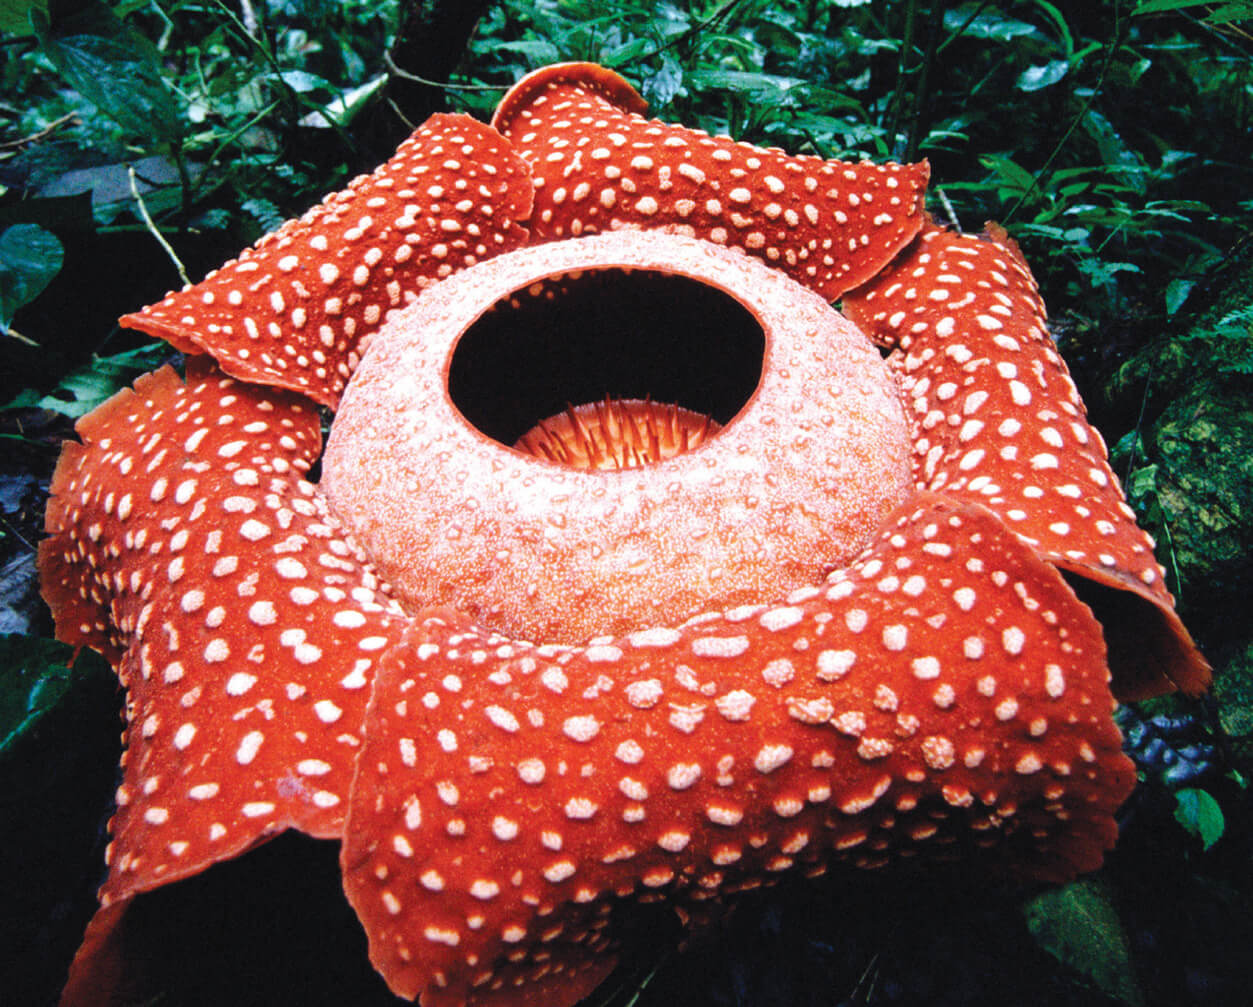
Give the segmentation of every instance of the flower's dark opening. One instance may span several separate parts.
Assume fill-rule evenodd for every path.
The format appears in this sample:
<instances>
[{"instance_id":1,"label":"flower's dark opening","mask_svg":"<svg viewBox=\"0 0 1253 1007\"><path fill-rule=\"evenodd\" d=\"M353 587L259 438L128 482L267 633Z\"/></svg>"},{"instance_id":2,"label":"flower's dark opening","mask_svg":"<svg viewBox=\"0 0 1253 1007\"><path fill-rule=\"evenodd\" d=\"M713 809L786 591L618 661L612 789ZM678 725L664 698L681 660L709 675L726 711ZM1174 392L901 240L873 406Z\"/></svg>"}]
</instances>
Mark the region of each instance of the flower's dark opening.
<instances>
[{"instance_id":1,"label":"flower's dark opening","mask_svg":"<svg viewBox=\"0 0 1253 1007\"><path fill-rule=\"evenodd\" d=\"M674 406L697 417L696 426L711 418L709 434L728 422L745 406L760 381L765 342L762 328L750 311L726 292L688 278L648 270L598 269L573 272L545 279L496 303L462 335L451 360L448 389L453 403L475 428L508 447L553 417L568 415L569 407L634 400Z\"/></svg>"}]
</instances>

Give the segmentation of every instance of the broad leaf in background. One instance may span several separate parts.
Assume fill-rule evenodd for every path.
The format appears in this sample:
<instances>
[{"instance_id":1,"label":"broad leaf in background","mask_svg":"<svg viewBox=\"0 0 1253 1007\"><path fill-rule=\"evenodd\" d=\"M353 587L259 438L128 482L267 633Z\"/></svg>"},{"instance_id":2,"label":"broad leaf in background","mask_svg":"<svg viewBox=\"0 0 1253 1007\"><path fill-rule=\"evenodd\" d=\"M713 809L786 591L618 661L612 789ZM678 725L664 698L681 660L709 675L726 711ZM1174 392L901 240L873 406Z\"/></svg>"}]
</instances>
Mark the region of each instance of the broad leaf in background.
<instances>
[{"instance_id":1,"label":"broad leaf in background","mask_svg":"<svg viewBox=\"0 0 1253 1007\"><path fill-rule=\"evenodd\" d=\"M1024 913L1028 928L1040 946L1066 965L1085 976L1105 993L1135 1007L1139 1007L1146 1002L1135 976L1128 939L1106 884L1098 877L1085 877L1060 888L1046 891L1025 902Z\"/></svg>"},{"instance_id":2,"label":"broad leaf in background","mask_svg":"<svg viewBox=\"0 0 1253 1007\"><path fill-rule=\"evenodd\" d=\"M700 88L712 91L733 92L744 96L754 104L767 107L782 106L795 101L796 97L792 92L805 89L807 83L799 78L763 73L717 69L698 69L687 74L688 79Z\"/></svg>"},{"instance_id":3,"label":"broad leaf in background","mask_svg":"<svg viewBox=\"0 0 1253 1007\"><path fill-rule=\"evenodd\" d=\"M979 13L971 19L963 9L951 9L944 13L944 26L949 32L964 28L964 33L975 38L992 39L1004 42L1020 37L1040 34L1038 29L1032 24L1005 15L995 11Z\"/></svg>"},{"instance_id":4,"label":"broad leaf in background","mask_svg":"<svg viewBox=\"0 0 1253 1007\"><path fill-rule=\"evenodd\" d=\"M7 334L16 311L36 298L48 285L60 270L63 260L63 247L55 235L36 224L27 223L10 226L0 233L0 334Z\"/></svg>"},{"instance_id":5,"label":"broad leaf in background","mask_svg":"<svg viewBox=\"0 0 1253 1007\"><path fill-rule=\"evenodd\" d=\"M1204 850L1209 850L1222 836L1225 830L1225 820L1219 803L1206 791L1198 788L1187 788L1176 792L1177 805L1174 814L1176 820L1192 835L1200 839Z\"/></svg>"},{"instance_id":6,"label":"broad leaf in background","mask_svg":"<svg viewBox=\"0 0 1253 1007\"><path fill-rule=\"evenodd\" d=\"M1224 24L1253 17L1253 2L1249 0L1241 0L1215 5L1213 0L1147 0L1138 6L1132 13L1136 15L1170 12L1189 8L1206 7L1206 20L1210 24Z\"/></svg>"},{"instance_id":7,"label":"broad leaf in background","mask_svg":"<svg viewBox=\"0 0 1253 1007\"><path fill-rule=\"evenodd\" d=\"M1067 73L1070 65L1068 61L1057 59L1043 64L1029 67L1019 75L1016 85L1018 89L1027 92L1037 91L1052 85L1061 80Z\"/></svg>"},{"instance_id":8,"label":"broad leaf in background","mask_svg":"<svg viewBox=\"0 0 1253 1007\"><path fill-rule=\"evenodd\" d=\"M992 154L987 154L979 158L981 166L992 171L992 178L999 198L1007 202L1017 198L1023 198L1036 189L1036 180L1034 175L1017 164L1008 157Z\"/></svg>"},{"instance_id":9,"label":"broad leaf in background","mask_svg":"<svg viewBox=\"0 0 1253 1007\"><path fill-rule=\"evenodd\" d=\"M1170 281L1167 285L1165 293L1165 302L1167 314L1174 316L1187 299L1196 284L1195 280L1188 278L1177 278Z\"/></svg>"},{"instance_id":10,"label":"broad leaf in background","mask_svg":"<svg viewBox=\"0 0 1253 1007\"><path fill-rule=\"evenodd\" d=\"M109 674L107 664L95 652L83 650L76 656L73 648L54 640L39 639L17 635L0 635L0 764L6 758L22 738L37 729L39 723L69 692L76 680L89 674Z\"/></svg>"},{"instance_id":11,"label":"broad leaf in background","mask_svg":"<svg viewBox=\"0 0 1253 1007\"><path fill-rule=\"evenodd\" d=\"M8 409L19 408L41 408L74 419L81 417L130 384L141 374L154 369L171 356L171 349L164 344L154 344L106 357L97 357L65 376L49 394L41 396L35 389L28 389L4 406Z\"/></svg>"},{"instance_id":12,"label":"broad leaf in background","mask_svg":"<svg viewBox=\"0 0 1253 1007\"><path fill-rule=\"evenodd\" d=\"M52 33L47 16L41 11L34 11L31 19L43 51L66 83L132 135L167 143L177 142L183 134L183 123L177 100L163 79L160 66L150 47L132 39L131 32L121 31L113 38L89 34L58 37Z\"/></svg>"},{"instance_id":13,"label":"broad leaf in background","mask_svg":"<svg viewBox=\"0 0 1253 1007\"><path fill-rule=\"evenodd\" d=\"M0 31L11 33L15 35L29 35L32 31L30 16L31 10L45 11L47 7L47 0L0 0Z\"/></svg>"}]
</instances>

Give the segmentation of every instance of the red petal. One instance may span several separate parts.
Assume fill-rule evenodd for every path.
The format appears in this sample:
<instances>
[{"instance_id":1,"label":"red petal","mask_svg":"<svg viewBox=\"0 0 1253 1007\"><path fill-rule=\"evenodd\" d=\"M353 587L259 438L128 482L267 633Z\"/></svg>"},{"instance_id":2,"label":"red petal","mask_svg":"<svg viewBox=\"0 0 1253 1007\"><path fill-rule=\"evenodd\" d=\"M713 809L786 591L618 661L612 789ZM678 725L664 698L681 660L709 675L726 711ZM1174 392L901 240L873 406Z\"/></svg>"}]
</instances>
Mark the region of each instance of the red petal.
<instances>
[{"instance_id":1,"label":"red petal","mask_svg":"<svg viewBox=\"0 0 1253 1007\"><path fill-rule=\"evenodd\" d=\"M537 195L530 225L537 239L553 239L625 227L664 228L747 250L831 300L874 275L919 231L929 168L925 162L915 165L852 163L782 153L643 118L645 103L620 76L592 63L550 65L523 78L505 97L493 118L493 125L510 138L533 171Z\"/></svg>"},{"instance_id":2,"label":"red petal","mask_svg":"<svg viewBox=\"0 0 1253 1007\"><path fill-rule=\"evenodd\" d=\"M198 358L190 362L186 386L170 368L143 378L79 422L83 444L67 450L54 477L47 538L40 549L41 574L61 639L104 650L127 690L127 744L101 903L107 906L229 858L290 826L320 837L340 836L369 684L380 650L399 634L403 617L311 484L300 478L320 452L319 416L309 402L291 394L238 383Z\"/></svg>"},{"instance_id":3,"label":"red petal","mask_svg":"<svg viewBox=\"0 0 1253 1007\"><path fill-rule=\"evenodd\" d=\"M1112 814L1134 784L1134 768L1120 751L1099 627L1059 576L983 509L928 495L899 511L853 568L772 608L759 606L694 618L677 629L653 629L576 648L532 645L486 635L455 616L426 619L384 660L367 717L367 739L353 788L343 851L346 891L369 933L372 959L396 992L432 1004L493 1002L569 1005L613 958L606 914L615 897L722 898L769 881L793 865L814 872L830 862L874 868L895 854L952 857L964 835L1005 870L1056 880L1095 867L1116 836Z\"/></svg>"},{"instance_id":4,"label":"red petal","mask_svg":"<svg viewBox=\"0 0 1253 1007\"><path fill-rule=\"evenodd\" d=\"M1138 527L1110 465L1101 435L1087 422L1085 408L1046 327L1044 306L1032 275L1016 244L998 226L990 225L988 237L960 236L932 226L889 270L844 299L845 311L881 344L895 348L889 362L897 369L912 425L917 486L986 505L1041 556L1085 580L1075 586L1097 610L1106 631L1117 696L1134 700L1179 688L1196 693L1207 685L1210 671L1175 612L1149 537Z\"/></svg>"},{"instance_id":5,"label":"red petal","mask_svg":"<svg viewBox=\"0 0 1253 1007\"><path fill-rule=\"evenodd\" d=\"M298 219L289 222L199 282L121 320L121 324L168 341L184 352L209 352L230 375L298 391L333 408L367 344L390 312L411 302L426 286L458 269L525 244L528 232L516 222L530 214L532 192L528 169L498 133L466 115L434 115L373 174L360 177Z\"/></svg>"},{"instance_id":6,"label":"red petal","mask_svg":"<svg viewBox=\"0 0 1253 1007\"><path fill-rule=\"evenodd\" d=\"M131 960L134 951L128 947L125 913L128 903L114 903L100 909L94 914L70 968L68 979L58 1002L59 1007L121 1007L141 1001L144 994L133 980L134 964Z\"/></svg>"}]
</instances>

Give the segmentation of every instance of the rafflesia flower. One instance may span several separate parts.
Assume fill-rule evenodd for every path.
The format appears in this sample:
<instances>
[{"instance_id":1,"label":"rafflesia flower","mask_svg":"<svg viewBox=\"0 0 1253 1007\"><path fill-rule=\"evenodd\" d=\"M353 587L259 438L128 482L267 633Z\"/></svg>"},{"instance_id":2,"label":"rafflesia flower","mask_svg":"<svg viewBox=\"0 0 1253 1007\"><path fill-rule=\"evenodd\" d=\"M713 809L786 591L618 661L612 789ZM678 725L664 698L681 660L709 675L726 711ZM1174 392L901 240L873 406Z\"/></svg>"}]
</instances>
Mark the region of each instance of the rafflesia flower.
<instances>
[{"instance_id":1,"label":"rafflesia flower","mask_svg":"<svg viewBox=\"0 0 1253 1007\"><path fill-rule=\"evenodd\" d=\"M1045 325L1043 305L1017 246L995 226L978 239L937 228L922 211L927 166L846 164L764 150L643 118L643 101L617 76L590 65L539 70L509 92L490 128L463 116L435 115L385 164L198 283L125 320L189 353L185 380L167 367L83 419L57 470L40 564L60 638L104 652L127 690L126 750L100 907L72 971L64 1003L100 1003L115 990L117 926L135 895L196 873L290 828L341 841L345 891L369 936L371 959L395 992L425 1003L574 1003L614 967L617 900L666 900L686 919L782 875L975 849L991 871L1058 881L1095 867L1115 839L1114 813L1135 780L1111 717L1114 699L1204 687L1208 670L1185 632ZM317 404L339 409L323 457Z\"/></svg>"}]
</instances>

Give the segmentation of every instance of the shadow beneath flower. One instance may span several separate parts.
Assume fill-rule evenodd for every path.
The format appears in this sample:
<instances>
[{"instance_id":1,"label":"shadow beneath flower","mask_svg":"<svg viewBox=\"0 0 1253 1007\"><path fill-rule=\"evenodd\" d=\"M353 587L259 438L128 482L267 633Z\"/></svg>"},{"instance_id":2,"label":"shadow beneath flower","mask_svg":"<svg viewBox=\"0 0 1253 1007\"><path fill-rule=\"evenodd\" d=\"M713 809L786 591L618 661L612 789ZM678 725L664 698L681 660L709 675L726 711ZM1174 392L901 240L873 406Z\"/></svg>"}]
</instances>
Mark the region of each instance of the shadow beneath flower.
<instances>
[{"instance_id":1,"label":"shadow beneath flower","mask_svg":"<svg viewBox=\"0 0 1253 1007\"><path fill-rule=\"evenodd\" d=\"M284 1003L313 1007L369 1006L400 1003L369 964L365 936L341 889L337 844L288 833L240 858L216 866L212 871L138 897L126 916L126 946L143 954L128 960L127 967L142 981L140 1003L174 1007L206 1007L229 1004L246 1007Z\"/></svg>"}]
</instances>

